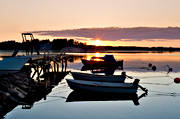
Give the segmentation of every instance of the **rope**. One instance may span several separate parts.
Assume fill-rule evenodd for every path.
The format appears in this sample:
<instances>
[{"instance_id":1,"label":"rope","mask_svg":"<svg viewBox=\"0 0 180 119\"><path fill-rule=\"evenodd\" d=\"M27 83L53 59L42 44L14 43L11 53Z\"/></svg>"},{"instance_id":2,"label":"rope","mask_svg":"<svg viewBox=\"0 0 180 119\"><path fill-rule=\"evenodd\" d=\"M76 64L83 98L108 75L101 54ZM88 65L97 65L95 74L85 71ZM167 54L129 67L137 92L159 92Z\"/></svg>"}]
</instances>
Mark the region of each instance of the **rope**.
<instances>
[{"instance_id":1,"label":"rope","mask_svg":"<svg viewBox=\"0 0 180 119\"><path fill-rule=\"evenodd\" d=\"M158 93L154 95L159 96L174 96L172 97L176 96L180 96L180 93L172 92L166 92L156 91L150 90L150 92Z\"/></svg>"},{"instance_id":2,"label":"rope","mask_svg":"<svg viewBox=\"0 0 180 119\"><path fill-rule=\"evenodd\" d=\"M144 82L139 84L145 84L158 85L164 85L168 86L174 83L175 82L167 83L152 83Z\"/></svg>"},{"instance_id":3,"label":"rope","mask_svg":"<svg viewBox=\"0 0 180 119\"><path fill-rule=\"evenodd\" d=\"M155 93L157 94L153 94L156 96L148 95L148 97L152 97L163 96L171 96L175 97L176 96L180 96L180 92L166 92L154 90L148 90L148 93ZM140 90L139 88L138 90Z\"/></svg>"},{"instance_id":4,"label":"rope","mask_svg":"<svg viewBox=\"0 0 180 119\"><path fill-rule=\"evenodd\" d=\"M165 77L171 77L167 75L168 76L151 76L147 77L149 76L143 77L138 77L141 78L152 78Z\"/></svg>"}]
</instances>

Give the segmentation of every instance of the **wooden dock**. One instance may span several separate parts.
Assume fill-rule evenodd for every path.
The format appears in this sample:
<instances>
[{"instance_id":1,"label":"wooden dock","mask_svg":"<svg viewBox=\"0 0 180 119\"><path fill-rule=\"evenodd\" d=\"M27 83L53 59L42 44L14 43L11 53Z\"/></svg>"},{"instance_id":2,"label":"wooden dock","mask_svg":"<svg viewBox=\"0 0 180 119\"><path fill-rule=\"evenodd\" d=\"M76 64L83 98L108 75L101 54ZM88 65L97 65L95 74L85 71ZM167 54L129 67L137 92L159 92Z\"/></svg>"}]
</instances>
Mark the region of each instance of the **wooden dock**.
<instances>
[{"instance_id":1,"label":"wooden dock","mask_svg":"<svg viewBox=\"0 0 180 119\"><path fill-rule=\"evenodd\" d=\"M29 61L25 64L21 70L14 73L5 74L0 76L0 101L4 103L0 105L2 109L0 107L0 111L2 110L4 111L0 117L4 115L13 108L17 105L22 105L22 109L28 109L32 107L35 101L41 100L42 98L46 99L46 95L49 94L54 86L58 85L61 80L68 74L67 68L68 60L72 57L70 56L65 54L61 54L57 55L51 54L53 55L39 55L27 56L25 57L29 57ZM7 107L11 108L7 110L4 109ZM12 106L10 104L16 104Z\"/></svg>"},{"instance_id":2,"label":"wooden dock","mask_svg":"<svg viewBox=\"0 0 180 119\"><path fill-rule=\"evenodd\" d=\"M17 54L19 50L17 49L16 48L11 56L0 56L0 118L1 118L7 113L17 106L18 105L22 105L22 109L29 109L33 107L34 102L41 100L43 97L46 101L46 97L56 85L58 85L61 80L68 74L67 68L68 62L71 58L71 56L64 53L56 54L49 54L49 52L42 54L40 54L40 51L38 47L38 41L34 38L32 33L22 33L23 42L25 43L25 47L26 47L25 51L26 55L21 56L17 56ZM37 55L32 54L35 50L37 53ZM27 39L27 37L30 37L30 40Z\"/></svg>"},{"instance_id":3,"label":"wooden dock","mask_svg":"<svg viewBox=\"0 0 180 119\"><path fill-rule=\"evenodd\" d=\"M33 78L34 78L36 74L37 78L41 77L39 76L41 75L45 75L47 73L52 72L56 73L61 72L67 72L67 65L68 61L71 57L69 55L63 54L56 55L52 54L53 55L48 54L50 55L42 55L32 56L28 62L28 64L24 67L29 67L31 68L31 72L33 72L32 76L30 77Z\"/></svg>"}]
</instances>

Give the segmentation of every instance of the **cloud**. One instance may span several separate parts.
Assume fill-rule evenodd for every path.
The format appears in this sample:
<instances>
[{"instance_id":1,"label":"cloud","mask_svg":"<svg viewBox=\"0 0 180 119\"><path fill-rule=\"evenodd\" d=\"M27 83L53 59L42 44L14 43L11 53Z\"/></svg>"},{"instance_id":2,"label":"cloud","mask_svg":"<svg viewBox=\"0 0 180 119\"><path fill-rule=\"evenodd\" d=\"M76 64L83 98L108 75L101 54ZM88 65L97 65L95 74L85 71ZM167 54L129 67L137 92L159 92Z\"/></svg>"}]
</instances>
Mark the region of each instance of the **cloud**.
<instances>
[{"instance_id":1,"label":"cloud","mask_svg":"<svg viewBox=\"0 0 180 119\"><path fill-rule=\"evenodd\" d=\"M92 39L99 38L104 40L115 41L139 41L146 40L150 41L165 40L179 40L180 38L180 28L178 27L169 27L165 28L151 27L141 27L125 28L109 27L107 28L90 28L72 29L67 30L51 31L36 31L32 32L35 33L39 35L46 35L54 37L70 37Z\"/></svg>"}]
</instances>

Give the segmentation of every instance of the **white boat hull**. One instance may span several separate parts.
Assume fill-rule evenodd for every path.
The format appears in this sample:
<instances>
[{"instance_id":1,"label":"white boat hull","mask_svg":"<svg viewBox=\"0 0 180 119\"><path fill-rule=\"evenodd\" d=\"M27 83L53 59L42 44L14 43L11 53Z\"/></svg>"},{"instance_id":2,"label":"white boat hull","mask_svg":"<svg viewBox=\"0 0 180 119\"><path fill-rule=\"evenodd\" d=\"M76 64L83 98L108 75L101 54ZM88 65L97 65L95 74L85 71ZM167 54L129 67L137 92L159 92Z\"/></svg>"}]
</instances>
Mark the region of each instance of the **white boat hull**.
<instances>
[{"instance_id":1,"label":"white boat hull","mask_svg":"<svg viewBox=\"0 0 180 119\"><path fill-rule=\"evenodd\" d=\"M111 75L113 76L109 75L111 76L99 75L89 74L85 73L75 72L71 72L72 75L75 80L80 80L95 81L110 82L122 82L123 83L126 77L121 75Z\"/></svg>"},{"instance_id":2,"label":"white boat hull","mask_svg":"<svg viewBox=\"0 0 180 119\"><path fill-rule=\"evenodd\" d=\"M20 71L21 69L25 64L25 63L29 61L30 57L24 56L19 56L15 57L11 57L3 58L2 62L1 60L0 63L0 75L11 73L14 73Z\"/></svg>"},{"instance_id":3,"label":"white boat hull","mask_svg":"<svg viewBox=\"0 0 180 119\"><path fill-rule=\"evenodd\" d=\"M136 93L138 88L138 86L133 84L134 83L119 83L105 82L91 81L75 80L70 79L66 79L67 82L70 88L75 91L87 91L99 93Z\"/></svg>"}]
</instances>

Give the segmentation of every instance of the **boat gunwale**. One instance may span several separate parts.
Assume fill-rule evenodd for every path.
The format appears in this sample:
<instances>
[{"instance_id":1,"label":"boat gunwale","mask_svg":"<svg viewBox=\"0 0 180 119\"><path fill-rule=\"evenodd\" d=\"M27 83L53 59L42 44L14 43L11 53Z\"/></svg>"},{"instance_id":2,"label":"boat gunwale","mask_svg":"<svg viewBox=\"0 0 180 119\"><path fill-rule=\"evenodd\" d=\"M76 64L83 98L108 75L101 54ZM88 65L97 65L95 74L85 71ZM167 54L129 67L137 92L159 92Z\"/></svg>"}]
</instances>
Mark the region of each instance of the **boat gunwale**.
<instances>
[{"instance_id":1,"label":"boat gunwale","mask_svg":"<svg viewBox=\"0 0 180 119\"><path fill-rule=\"evenodd\" d=\"M118 88L131 89L135 89L139 87L134 86L133 83L119 83L122 84L127 84L125 85L127 86L122 86L124 85L120 86L115 85L117 86L112 86L108 85L110 86L106 85L100 85L97 83L110 83L114 84L111 82L105 82L91 81L77 80L70 79L66 79L67 83L69 80L69 82L78 84L79 85L89 86L94 87L110 88ZM87 82L94 82L94 84L84 84L86 83L83 84L76 81ZM126 85L130 85L131 86L128 86ZM115 84L117 84L116 82Z\"/></svg>"},{"instance_id":2,"label":"boat gunwale","mask_svg":"<svg viewBox=\"0 0 180 119\"><path fill-rule=\"evenodd\" d=\"M102 77L106 78L117 77L121 77L123 75L96 75L88 73L74 72L69 72L73 75L74 74L78 74L88 76L86 75L93 76L101 77L104 78Z\"/></svg>"}]
</instances>

